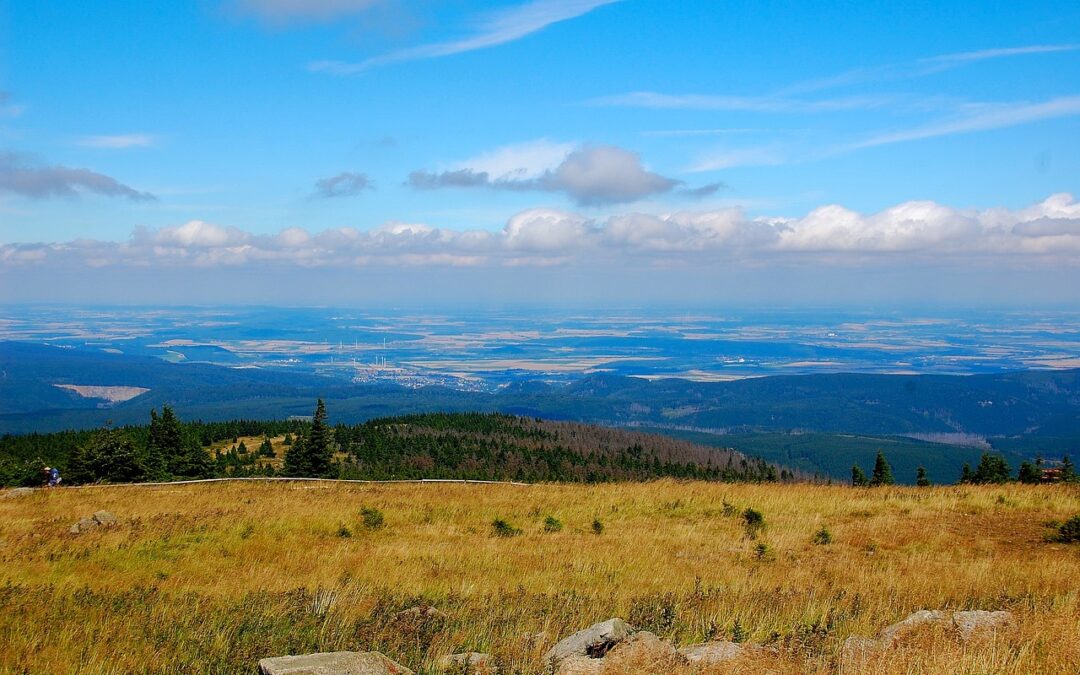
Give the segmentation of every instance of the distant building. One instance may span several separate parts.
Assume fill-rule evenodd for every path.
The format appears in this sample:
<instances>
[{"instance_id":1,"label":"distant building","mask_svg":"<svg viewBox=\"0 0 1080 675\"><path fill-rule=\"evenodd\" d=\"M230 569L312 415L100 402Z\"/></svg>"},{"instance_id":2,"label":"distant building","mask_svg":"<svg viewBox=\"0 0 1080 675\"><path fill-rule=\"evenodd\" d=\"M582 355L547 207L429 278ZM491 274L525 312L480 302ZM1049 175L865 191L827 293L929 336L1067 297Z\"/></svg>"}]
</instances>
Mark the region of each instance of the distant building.
<instances>
[{"instance_id":1,"label":"distant building","mask_svg":"<svg viewBox=\"0 0 1080 675\"><path fill-rule=\"evenodd\" d=\"M1041 481L1047 483L1060 482L1062 479L1062 472L1061 468L1055 468L1045 468L1042 470Z\"/></svg>"}]
</instances>

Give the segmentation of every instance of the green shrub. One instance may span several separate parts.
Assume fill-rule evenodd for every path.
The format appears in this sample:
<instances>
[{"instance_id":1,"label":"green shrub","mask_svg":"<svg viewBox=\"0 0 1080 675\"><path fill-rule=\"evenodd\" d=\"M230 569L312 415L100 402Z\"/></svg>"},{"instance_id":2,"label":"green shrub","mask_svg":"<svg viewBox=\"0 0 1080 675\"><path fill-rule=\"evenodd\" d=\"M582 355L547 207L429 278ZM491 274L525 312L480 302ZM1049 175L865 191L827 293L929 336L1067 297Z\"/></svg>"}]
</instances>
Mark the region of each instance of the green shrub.
<instances>
[{"instance_id":1,"label":"green shrub","mask_svg":"<svg viewBox=\"0 0 1080 675\"><path fill-rule=\"evenodd\" d=\"M513 537L522 534L522 530L514 527L508 522L502 519L495 519L491 525L493 535L499 537Z\"/></svg>"},{"instance_id":2,"label":"green shrub","mask_svg":"<svg viewBox=\"0 0 1080 675\"><path fill-rule=\"evenodd\" d=\"M366 529L372 530L381 528L384 524L384 517L381 511L375 508L369 507L363 507L360 512L363 525Z\"/></svg>"},{"instance_id":3,"label":"green shrub","mask_svg":"<svg viewBox=\"0 0 1080 675\"><path fill-rule=\"evenodd\" d=\"M766 559L769 555L771 551L768 545L764 542L760 542L756 544L754 554L755 559L760 561Z\"/></svg>"},{"instance_id":4,"label":"green shrub","mask_svg":"<svg viewBox=\"0 0 1080 675\"><path fill-rule=\"evenodd\" d=\"M563 523L553 516L549 515L544 522L544 531L551 533L558 532L563 529Z\"/></svg>"},{"instance_id":5,"label":"green shrub","mask_svg":"<svg viewBox=\"0 0 1080 675\"><path fill-rule=\"evenodd\" d=\"M341 524L338 529L337 536L341 538L349 538L352 536L352 532L343 524Z\"/></svg>"},{"instance_id":6,"label":"green shrub","mask_svg":"<svg viewBox=\"0 0 1080 675\"><path fill-rule=\"evenodd\" d=\"M599 519L595 519L592 523L592 530L594 534L599 535L603 533L604 527L603 523Z\"/></svg>"},{"instance_id":7,"label":"green shrub","mask_svg":"<svg viewBox=\"0 0 1080 675\"><path fill-rule=\"evenodd\" d=\"M833 539L831 533L827 527L823 526L813 535L813 543L817 545L827 545L832 543Z\"/></svg>"},{"instance_id":8,"label":"green shrub","mask_svg":"<svg viewBox=\"0 0 1080 675\"><path fill-rule=\"evenodd\" d=\"M756 539L760 532L764 529L765 525L763 515L759 512L751 508L747 508L743 513L744 527L747 537L751 539Z\"/></svg>"},{"instance_id":9,"label":"green shrub","mask_svg":"<svg viewBox=\"0 0 1080 675\"><path fill-rule=\"evenodd\" d=\"M1061 543L1069 543L1080 542L1080 515L1074 516L1058 527L1058 533L1055 539Z\"/></svg>"}]
</instances>

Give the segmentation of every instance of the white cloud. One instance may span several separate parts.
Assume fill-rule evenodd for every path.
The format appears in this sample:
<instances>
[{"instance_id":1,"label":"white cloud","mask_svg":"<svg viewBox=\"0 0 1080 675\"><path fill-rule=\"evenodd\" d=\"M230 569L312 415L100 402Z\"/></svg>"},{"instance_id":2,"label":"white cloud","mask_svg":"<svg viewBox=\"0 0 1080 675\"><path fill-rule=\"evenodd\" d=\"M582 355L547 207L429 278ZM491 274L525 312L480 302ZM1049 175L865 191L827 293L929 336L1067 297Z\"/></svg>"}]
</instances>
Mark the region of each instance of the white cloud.
<instances>
[{"instance_id":1,"label":"white cloud","mask_svg":"<svg viewBox=\"0 0 1080 675\"><path fill-rule=\"evenodd\" d=\"M599 7L621 1L617 0L534 0L527 3L495 11L480 18L472 34L459 39L421 45L393 52L357 63L348 63L337 61L321 61L310 64L309 68L314 71L338 75L354 74L378 66L398 62L437 58L496 46L518 40L541 30L552 24L579 17Z\"/></svg>"},{"instance_id":2,"label":"white cloud","mask_svg":"<svg viewBox=\"0 0 1080 675\"><path fill-rule=\"evenodd\" d=\"M638 154L615 146L599 145L584 145L564 155L556 167L537 173L539 162L535 162L530 178L530 170L524 167L495 177L489 172L470 167L439 173L416 171L410 174L407 184L416 189L427 190L449 188L487 188L500 190L557 192L564 193L582 207L631 202L653 195L670 192L683 182L649 171L642 163ZM504 157L498 157L503 167L512 166L517 162L506 163ZM547 162L554 158L556 153L545 150ZM516 150L509 154L522 154Z\"/></svg>"},{"instance_id":3,"label":"white cloud","mask_svg":"<svg viewBox=\"0 0 1080 675\"><path fill-rule=\"evenodd\" d=\"M454 169L485 173L493 180L518 180L536 178L561 164L575 148L577 144L554 142L544 138L531 141L502 146L475 156L457 164Z\"/></svg>"},{"instance_id":4,"label":"white cloud","mask_svg":"<svg viewBox=\"0 0 1080 675\"><path fill-rule=\"evenodd\" d=\"M433 266L520 267L579 263L589 265L683 265L704 267L798 261L813 264L876 265L884 258L912 263L936 261L960 267L973 260L998 265L1080 266L1080 203L1070 194L1057 194L1023 209L958 209L927 201L908 202L868 215L837 205L824 205L801 217L750 217L740 208L649 214L629 212L598 219L557 209L529 209L512 216L501 231L443 229L424 224L392 222L370 231L342 228L315 233L294 226L274 235L259 235L201 221L153 230L139 228L127 243L80 240L62 243L29 243L0 245L0 269L33 265L59 268L125 266L230 267L259 264L307 267Z\"/></svg>"},{"instance_id":5,"label":"white cloud","mask_svg":"<svg viewBox=\"0 0 1080 675\"><path fill-rule=\"evenodd\" d=\"M109 135L90 136L79 139L78 144L85 147L109 149L146 148L154 145L156 140L153 135L141 133L130 133L132 134Z\"/></svg>"}]
</instances>

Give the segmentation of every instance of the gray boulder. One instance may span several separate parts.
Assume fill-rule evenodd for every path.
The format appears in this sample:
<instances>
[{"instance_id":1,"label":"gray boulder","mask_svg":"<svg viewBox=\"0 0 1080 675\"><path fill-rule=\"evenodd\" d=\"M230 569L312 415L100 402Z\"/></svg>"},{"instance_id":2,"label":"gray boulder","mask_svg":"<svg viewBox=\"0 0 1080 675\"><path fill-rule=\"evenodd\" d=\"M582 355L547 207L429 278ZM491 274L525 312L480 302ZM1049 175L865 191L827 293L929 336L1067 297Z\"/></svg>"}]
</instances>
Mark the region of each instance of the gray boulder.
<instances>
[{"instance_id":1,"label":"gray boulder","mask_svg":"<svg viewBox=\"0 0 1080 675\"><path fill-rule=\"evenodd\" d=\"M575 633L562 640L552 647L544 656L544 662L553 669L568 658L575 656L597 659L601 658L617 644L631 635L634 631L626 622L618 618L612 618Z\"/></svg>"},{"instance_id":2,"label":"gray boulder","mask_svg":"<svg viewBox=\"0 0 1080 675\"><path fill-rule=\"evenodd\" d=\"M100 510L93 514L92 518L98 525L105 526L109 526L117 523L117 519L110 511Z\"/></svg>"},{"instance_id":3,"label":"gray boulder","mask_svg":"<svg viewBox=\"0 0 1080 675\"><path fill-rule=\"evenodd\" d=\"M973 610L971 611L958 611L953 613L952 621L960 639L965 643L980 634L994 631L1012 626L1014 622L1013 614L1008 611L995 611Z\"/></svg>"},{"instance_id":4,"label":"gray boulder","mask_svg":"<svg viewBox=\"0 0 1080 675\"><path fill-rule=\"evenodd\" d=\"M357 652L341 651L336 652L266 658L259 661L259 670L262 675L414 675L412 671L377 652Z\"/></svg>"},{"instance_id":5,"label":"gray boulder","mask_svg":"<svg viewBox=\"0 0 1080 675\"><path fill-rule=\"evenodd\" d=\"M886 648L895 642L903 639L912 632L925 626L936 625L947 625L950 620L949 614L939 610L920 610L910 614L904 619L885 628L879 635L880 640Z\"/></svg>"},{"instance_id":6,"label":"gray boulder","mask_svg":"<svg viewBox=\"0 0 1080 675\"><path fill-rule=\"evenodd\" d=\"M100 527L110 527L117 524L118 520L113 514L107 511L101 510L96 512L90 517L86 517L82 518L70 527L69 532L73 534L79 534Z\"/></svg>"},{"instance_id":7,"label":"gray boulder","mask_svg":"<svg viewBox=\"0 0 1080 675\"><path fill-rule=\"evenodd\" d=\"M723 663L737 659L742 655L745 649L743 645L728 641L712 641L704 643L686 646L677 650L692 664L696 664L700 666L706 666Z\"/></svg>"}]
</instances>

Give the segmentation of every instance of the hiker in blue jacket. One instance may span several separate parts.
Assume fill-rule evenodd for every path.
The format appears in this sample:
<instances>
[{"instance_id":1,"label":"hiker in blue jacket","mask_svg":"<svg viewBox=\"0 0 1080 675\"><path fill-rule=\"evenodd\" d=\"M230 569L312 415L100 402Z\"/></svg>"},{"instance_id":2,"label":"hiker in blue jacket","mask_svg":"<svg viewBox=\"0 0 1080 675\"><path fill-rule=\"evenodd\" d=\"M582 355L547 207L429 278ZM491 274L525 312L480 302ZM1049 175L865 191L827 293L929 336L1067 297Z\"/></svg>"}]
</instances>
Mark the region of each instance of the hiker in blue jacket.
<instances>
[{"instance_id":1,"label":"hiker in blue jacket","mask_svg":"<svg viewBox=\"0 0 1080 675\"><path fill-rule=\"evenodd\" d=\"M61 482L61 478L58 469L54 467L46 467L44 469L48 487L57 487Z\"/></svg>"}]
</instances>

